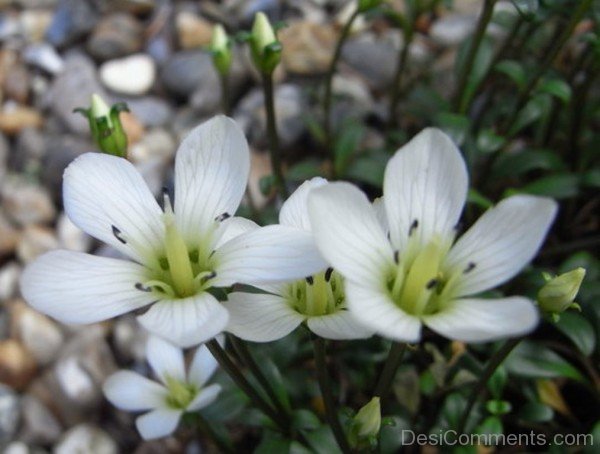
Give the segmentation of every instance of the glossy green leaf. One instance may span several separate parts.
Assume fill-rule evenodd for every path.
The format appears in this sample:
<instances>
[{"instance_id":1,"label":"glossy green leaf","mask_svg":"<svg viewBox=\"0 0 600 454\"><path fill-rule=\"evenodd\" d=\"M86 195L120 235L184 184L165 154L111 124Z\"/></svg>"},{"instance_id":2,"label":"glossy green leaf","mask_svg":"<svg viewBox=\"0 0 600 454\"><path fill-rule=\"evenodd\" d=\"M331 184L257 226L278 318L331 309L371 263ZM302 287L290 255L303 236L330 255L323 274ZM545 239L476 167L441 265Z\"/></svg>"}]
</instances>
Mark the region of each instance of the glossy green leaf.
<instances>
[{"instance_id":1,"label":"glossy green leaf","mask_svg":"<svg viewBox=\"0 0 600 454\"><path fill-rule=\"evenodd\" d=\"M507 381L508 375L504 367L500 366L496 370L490 378L487 383L487 387L491 394L494 398L498 399L502 396L504 387Z\"/></svg>"},{"instance_id":2,"label":"glossy green leaf","mask_svg":"<svg viewBox=\"0 0 600 454\"><path fill-rule=\"evenodd\" d=\"M538 402L529 402L520 409L519 413L519 417L524 420L530 422L546 422L551 420L554 416L554 412L552 408L548 406Z\"/></svg>"},{"instance_id":3,"label":"glossy green leaf","mask_svg":"<svg viewBox=\"0 0 600 454\"><path fill-rule=\"evenodd\" d=\"M468 190L467 203L471 203L484 209L487 209L493 206L494 204L492 201L473 188Z\"/></svg>"},{"instance_id":4,"label":"glossy green leaf","mask_svg":"<svg viewBox=\"0 0 600 454\"><path fill-rule=\"evenodd\" d=\"M569 338L585 356L589 356L594 352L596 344L596 339L594 329L592 325L582 314L571 311L567 311L561 314L559 321L555 324L556 328Z\"/></svg>"},{"instance_id":5,"label":"glossy green leaf","mask_svg":"<svg viewBox=\"0 0 600 454\"><path fill-rule=\"evenodd\" d=\"M497 434L502 434L504 430L501 419L496 416L490 416L485 419L477 428L476 432L480 434L492 435ZM492 440L494 438L489 438Z\"/></svg>"},{"instance_id":6,"label":"glossy green leaf","mask_svg":"<svg viewBox=\"0 0 600 454\"><path fill-rule=\"evenodd\" d=\"M505 138L497 134L491 129L484 129L478 134L476 142L477 149L482 153L487 154L492 153L497 151L504 146L506 142Z\"/></svg>"},{"instance_id":7,"label":"glossy green leaf","mask_svg":"<svg viewBox=\"0 0 600 454\"><path fill-rule=\"evenodd\" d=\"M313 430L318 428L321 424L319 418L312 412L308 410L303 409L299 409L294 412L292 416L292 421L293 425L296 429L303 430Z\"/></svg>"},{"instance_id":8,"label":"glossy green leaf","mask_svg":"<svg viewBox=\"0 0 600 454\"><path fill-rule=\"evenodd\" d=\"M338 134L337 134L334 146L334 163L335 173L338 175L343 175L345 170L349 163L353 155L358 149L360 143L364 136L364 128L355 121L345 123Z\"/></svg>"},{"instance_id":9,"label":"glossy green leaf","mask_svg":"<svg viewBox=\"0 0 600 454\"><path fill-rule=\"evenodd\" d=\"M568 83L562 80L558 79L545 80L545 81L541 83L537 90L542 93L546 93L557 98L566 104L570 101L572 94L572 90Z\"/></svg>"},{"instance_id":10,"label":"glossy green leaf","mask_svg":"<svg viewBox=\"0 0 600 454\"><path fill-rule=\"evenodd\" d=\"M505 75L515 83L520 91L524 88L527 82L527 74L525 69L521 63L517 61L511 60L504 60L497 63L494 67L494 71L501 73Z\"/></svg>"},{"instance_id":11,"label":"glossy green leaf","mask_svg":"<svg viewBox=\"0 0 600 454\"><path fill-rule=\"evenodd\" d=\"M386 163L389 158L383 159L380 154L375 154L368 156L363 156L356 159L352 162L346 171L345 177L361 182L367 183L377 187L381 187L383 183L383 179Z\"/></svg>"},{"instance_id":12,"label":"glossy green leaf","mask_svg":"<svg viewBox=\"0 0 600 454\"><path fill-rule=\"evenodd\" d=\"M521 188L521 191L529 194L545 196L561 199L572 197L577 195L579 190L579 178L577 175L569 174L557 174L541 178L530 183Z\"/></svg>"},{"instance_id":13,"label":"glossy green leaf","mask_svg":"<svg viewBox=\"0 0 600 454\"><path fill-rule=\"evenodd\" d=\"M522 130L538 120L550 109L551 104L551 100L550 96L544 94L540 94L530 99L523 109L519 112L513 124L508 133L508 135L512 137Z\"/></svg>"},{"instance_id":14,"label":"glossy green leaf","mask_svg":"<svg viewBox=\"0 0 600 454\"><path fill-rule=\"evenodd\" d=\"M287 181L297 181L301 182L305 180L310 179L317 176L321 176L322 174L319 160L313 159L308 159L295 164L288 169L285 176Z\"/></svg>"},{"instance_id":15,"label":"glossy green leaf","mask_svg":"<svg viewBox=\"0 0 600 454\"><path fill-rule=\"evenodd\" d=\"M516 152L505 153L498 157L492 171L495 177L505 177L509 176L513 177L521 175L533 170L561 170L565 167L559 156L554 152L543 150L532 150L527 149Z\"/></svg>"},{"instance_id":16,"label":"glossy green leaf","mask_svg":"<svg viewBox=\"0 0 600 454\"><path fill-rule=\"evenodd\" d=\"M511 412L512 406L510 402L503 400L489 400L486 404L487 411L493 415L500 416Z\"/></svg>"},{"instance_id":17,"label":"glossy green leaf","mask_svg":"<svg viewBox=\"0 0 600 454\"><path fill-rule=\"evenodd\" d=\"M453 140L457 145L462 145L464 142L470 126L470 121L467 116L448 112L441 112L436 117L435 123L438 127L446 132Z\"/></svg>"},{"instance_id":18,"label":"glossy green leaf","mask_svg":"<svg viewBox=\"0 0 600 454\"><path fill-rule=\"evenodd\" d=\"M549 378L564 377L579 381L584 381L584 377L579 370L552 350L531 341L522 341L506 359L504 364L508 372L515 375L531 378Z\"/></svg>"}]
</instances>

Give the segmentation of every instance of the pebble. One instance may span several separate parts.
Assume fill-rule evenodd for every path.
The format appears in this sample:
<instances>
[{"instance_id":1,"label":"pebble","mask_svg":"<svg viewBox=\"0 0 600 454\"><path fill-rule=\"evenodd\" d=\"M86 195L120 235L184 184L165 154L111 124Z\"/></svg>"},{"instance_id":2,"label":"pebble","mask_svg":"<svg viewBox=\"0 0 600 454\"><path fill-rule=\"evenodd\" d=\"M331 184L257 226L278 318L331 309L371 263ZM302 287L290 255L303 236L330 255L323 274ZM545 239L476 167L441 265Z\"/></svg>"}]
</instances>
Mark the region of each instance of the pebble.
<instances>
[{"instance_id":1,"label":"pebble","mask_svg":"<svg viewBox=\"0 0 600 454\"><path fill-rule=\"evenodd\" d=\"M13 261L7 263L0 268L0 302L9 300L15 296L17 292L19 283L19 279L22 270L20 266L17 262Z\"/></svg>"},{"instance_id":2,"label":"pebble","mask_svg":"<svg viewBox=\"0 0 600 454\"><path fill-rule=\"evenodd\" d=\"M82 153L96 150L96 146L92 143L90 138L84 138L70 134L64 134L56 135L52 134L46 136L46 151L42 160L41 175L41 182L48 190L51 196L57 201L61 201L62 185L62 178L64 170L70 162Z\"/></svg>"},{"instance_id":3,"label":"pebble","mask_svg":"<svg viewBox=\"0 0 600 454\"><path fill-rule=\"evenodd\" d=\"M3 86L5 96L21 104L26 104L29 98L30 80L29 73L24 65L19 60L12 65L4 75Z\"/></svg>"},{"instance_id":4,"label":"pebble","mask_svg":"<svg viewBox=\"0 0 600 454\"><path fill-rule=\"evenodd\" d=\"M127 95L142 95L148 92L154 83L156 75L155 65L151 57L145 54L136 54L120 59L107 61L101 65L99 72L102 83L109 89L117 93Z\"/></svg>"},{"instance_id":5,"label":"pebble","mask_svg":"<svg viewBox=\"0 0 600 454\"><path fill-rule=\"evenodd\" d=\"M74 251L85 252L89 251L93 243L93 238L88 235L73 223L65 213L62 213L58 219L56 229L60 247L66 249Z\"/></svg>"},{"instance_id":6,"label":"pebble","mask_svg":"<svg viewBox=\"0 0 600 454\"><path fill-rule=\"evenodd\" d=\"M27 225L22 232L20 240L17 246L17 256L22 262L26 264L31 262L40 255L44 253L58 248L59 244L53 229L36 225Z\"/></svg>"},{"instance_id":7,"label":"pebble","mask_svg":"<svg viewBox=\"0 0 600 454\"><path fill-rule=\"evenodd\" d=\"M14 339L7 339L0 341L0 383L3 383L19 391L25 389L29 383L35 376L37 365L31 354L22 343Z\"/></svg>"},{"instance_id":8,"label":"pebble","mask_svg":"<svg viewBox=\"0 0 600 454\"><path fill-rule=\"evenodd\" d=\"M128 138L128 142L130 146L140 141L143 136L145 132L143 124L137 119L135 115L130 112L121 112L120 117L123 128Z\"/></svg>"},{"instance_id":9,"label":"pebble","mask_svg":"<svg viewBox=\"0 0 600 454\"><path fill-rule=\"evenodd\" d=\"M25 128L17 134L14 150L11 157L10 167L15 171L26 173L33 173L39 169L41 161L46 151L46 146L47 136L44 131L36 128Z\"/></svg>"},{"instance_id":10,"label":"pebble","mask_svg":"<svg viewBox=\"0 0 600 454\"><path fill-rule=\"evenodd\" d=\"M51 444L57 441L61 435L62 429L61 425L57 419L44 404L37 398L30 394L25 394L22 401L23 427L19 436L20 439L28 443Z\"/></svg>"},{"instance_id":11,"label":"pebble","mask_svg":"<svg viewBox=\"0 0 600 454\"><path fill-rule=\"evenodd\" d=\"M92 30L99 16L95 6L94 2L83 1L79 0L59 0L58 5L46 34L46 38L49 43L57 47L62 47L72 43L79 39Z\"/></svg>"},{"instance_id":12,"label":"pebble","mask_svg":"<svg viewBox=\"0 0 600 454\"><path fill-rule=\"evenodd\" d=\"M8 135L14 135L23 129L29 127L40 128L43 123L43 119L40 113L36 109L21 105L9 105L4 107L0 112L0 131Z\"/></svg>"},{"instance_id":13,"label":"pebble","mask_svg":"<svg viewBox=\"0 0 600 454\"><path fill-rule=\"evenodd\" d=\"M104 431L94 425L86 424L80 424L68 430L54 448L54 454L92 453L95 454L115 454L119 453L117 443Z\"/></svg>"},{"instance_id":14,"label":"pebble","mask_svg":"<svg viewBox=\"0 0 600 454\"><path fill-rule=\"evenodd\" d=\"M129 98L125 100L127 103L130 110L143 125L147 127L154 127L166 125L170 121L174 114L173 108L171 106L165 99L154 96L146 96L139 98Z\"/></svg>"},{"instance_id":15,"label":"pebble","mask_svg":"<svg viewBox=\"0 0 600 454\"><path fill-rule=\"evenodd\" d=\"M0 181L3 181L6 173L9 155L9 144L7 140L4 135L0 132Z\"/></svg>"},{"instance_id":16,"label":"pebble","mask_svg":"<svg viewBox=\"0 0 600 454\"><path fill-rule=\"evenodd\" d=\"M47 43L36 43L26 47L23 52L23 57L26 63L39 68L53 75L59 74L64 68L64 60L56 51L54 47Z\"/></svg>"},{"instance_id":17,"label":"pebble","mask_svg":"<svg viewBox=\"0 0 600 454\"><path fill-rule=\"evenodd\" d=\"M474 31L477 18L475 15L458 14L447 14L434 22L430 30L430 36L433 41L440 46L449 47L457 46L461 43Z\"/></svg>"},{"instance_id":18,"label":"pebble","mask_svg":"<svg viewBox=\"0 0 600 454\"><path fill-rule=\"evenodd\" d=\"M10 387L0 384L0 446L4 445L12 439L16 433L21 415L21 408L19 396Z\"/></svg>"},{"instance_id":19,"label":"pebble","mask_svg":"<svg viewBox=\"0 0 600 454\"><path fill-rule=\"evenodd\" d=\"M249 195L255 207L261 209L266 206L269 200L269 197L264 195L260 187L260 180L264 177L272 175L272 167L268 153L252 151L250 163L251 165L248 186Z\"/></svg>"},{"instance_id":20,"label":"pebble","mask_svg":"<svg viewBox=\"0 0 600 454\"><path fill-rule=\"evenodd\" d=\"M19 232L9 221L5 216L1 210L0 213L0 258L12 255L18 243L20 236Z\"/></svg>"},{"instance_id":21,"label":"pebble","mask_svg":"<svg viewBox=\"0 0 600 454\"><path fill-rule=\"evenodd\" d=\"M56 214L56 211L52 201L46 190L41 186L28 182L22 177L13 176L5 181L0 188L0 194L2 197L6 215L11 219L22 226L47 223L53 220Z\"/></svg>"},{"instance_id":22,"label":"pebble","mask_svg":"<svg viewBox=\"0 0 600 454\"><path fill-rule=\"evenodd\" d=\"M87 50L95 58L103 61L122 57L140 51L143 45L143 38L144 28L135 18L128 14L124 13L113 13L102 18L95 27L87 43Z\"/></svg>"},{"instance_id":23,"label":"pebble","mask_svg":"<svg viewBox=\"0 0 600 454\"><path fill-rule=\"evenodd\" d=\"M330 64L336 42L337 34L331 25L326 25L305 21L298 21L281 30L278 36L283 45L282 61L287 71L302 75L308 75L321 74L326 72Z\"/></svg>"},{"instance_id":24,"label":"pebble","mask_svg":"<svg viewBox=\"0 0 600 454\"><path fill-rule=\"evenodd\" d=\"M182 49L193 49L208 45L211 42L213 26L210 22L188 11L183 11L177 14L175 22L179 44Z\"/></svg>"},{"instance_id":25,"label":"pebble","mask_svg":"<svg viewBox=\"0 0 600 454\"><path fill-rule=\"evenodd\" d=\"M139 325L134 316L128 315L117 319L113 329L113 337L116 349L121 358L127 361L132 360L142 363L146 360L146 342L148 335L146 331Z\"/></svg>"},{"instance_id":26,"label":"pebble","mask_svg":"<svg viewBox=\"0 0 600 454\"><path fill-rule=\"evenodd\" d=\"M52 19L52 11L38 8L35 9L27 9L21 12L19 17L19 21L23 35L24 35L29 42L42 42Z\"/></svg>"},{"instance_id":27,"label":"pebble","mask_svg":"<svg viewBox=\"0 0 600 454\"><path fill-rule=\"evenodd\" d=\"M131 147L129 154L130 159L135 163L158 162L164 166L174 157L177 146L172 136L167 130L160 128L156 128L146 133L141 141Z\"/></svg>"},{"instance_id":28,"label":"pebble","mask_svg":"<svg viewBox=\"0 0 600 454\"><path fill-rule=\"evenodd\" d=\"M173 55L165 64L159 75L166 89L176 96L184 99L189 97L201 83L210 84L216 88L218 84L218 79L212 63L212 58L207 52L195 51L182 51Z\"/></svg>"}]
</instances>

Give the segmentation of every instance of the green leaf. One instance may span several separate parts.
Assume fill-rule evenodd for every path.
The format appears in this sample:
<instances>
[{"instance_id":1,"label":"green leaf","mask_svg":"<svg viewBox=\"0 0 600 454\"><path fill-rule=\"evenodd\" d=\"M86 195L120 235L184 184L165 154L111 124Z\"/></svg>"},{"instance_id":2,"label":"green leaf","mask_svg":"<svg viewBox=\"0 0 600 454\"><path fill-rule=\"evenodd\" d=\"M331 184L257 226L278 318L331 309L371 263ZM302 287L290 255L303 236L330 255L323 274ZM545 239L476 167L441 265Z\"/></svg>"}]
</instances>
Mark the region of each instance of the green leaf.
<instances>
[{"instance_id":1,"label":"green leaf","mask_svg":"<svg viewBox=\"0 0 600 454\"><path fill-rule=\"evenodd\" d=\"M479 434L484 434L489 435L498 434L498 435L503 433L503 427L502 422L499 417L494 416L490 416L483 421L481 425L477 428L476 432ZM489 440L494 440L491 436Z\"/></svg>"},{"instance_id":2,"label":"green leaf","mask_svg":"<svg viewBox=\"0 0 600 454\"><path fill-rule=\"evenodd\" d=\"M562 313L559 320L555 325L557 329L567 336L584 355L589 356L595 351L596 341L594 329L591 323L581 314L574 312L567 311Z\"/></svg>"},{"instance_id":3,"label":"green leaf","mask_svg":"<svg viewBox=\"0 0 600 454\"><path fill-rule=\"evenodd\" d=\"M505 75L515 83L520 91L524 88L527 82L527 74L523 66L520 62L512 60L504 60L497 63L494 67L494 71L501 73Z\"/></svg>"},{"instance_id":4,"label":"green leaf","mask_svg":"<svg viewBox=\"0 0 600 454\"><path fill-rule=\"evenodd\" d=\"M303 409L299 409L293 413L292 418L292 422L295 429L302 430L312 430L317 429L320 425L320 421L318 417L312 412L308 410Z\"/></svg>"},{"instance_id":5,"label":"green leaf","mask_svg":"<svg viewBox=\"0 0 600 454\"><path fill-rule=\"evenodd\" d=\"M269 195L273 189L275 184L275 176L273 175L267 175L260 178L259 183L259 188L262 194L265 195Z\"/></svg>"},{"instance_id":6,"label":"green leaf","mask_svg":"<svg viewBox=\"0 0 600 454\"><path fill-rule=\"evenodd\" d=\"M461 145L464 143L470 126L470 121L467 116L448 112L441 112L436 116L435 123L451 137L456 144Z\"/></svg>"},{"instance_id":7,"label":"green leaf","mask_svg":"<svg viewBox=\"0 0 600 454\"><path fill-rule=\"evenodd\" d=\"M285 176L287 181L303 181L318 176L322 175L320 164L319 160L313 159L308 159L297 163L289 168Z\"/></svg>"},{"instance_id":8,"label":"green leaf","mask_svg":"<svg viewBox=\"0 0 600 454\"><path fill-rule=\"evenodd\" d=\"M477 148L481 153L489 154L498 151L506 142L505 138L497 134L491 129L484 129L478 134L476 142Z\"/></svg>"},{"instance_id":9,"label":"green leaf","mask_svg":"<svg viewBox=\"0 0 600 454\"><path fill-rule=\"evenodd\" d=\"M537 89L541 93L546 93L557 98L566 104L570 101L572 94L572 90L569 84L562 80L558 79L552 79L543 81Z\"/></svg>"},{"instance_id":10,"label":"green leaf","mask_svg":"<svg viewBox=\"0 0 600 454\"><path fill-rule=\"evenodd\" d=\"M489 400L486 404L487 411L493 415L500 416L508 413L512 410L512 406L510 402L503 400Z\"/></svg>"},{"instance_id":11,"label":"green leaf","mask_svg":"<svg viewBox=\"0 0 600 454\"><path fill-rule=\"evenodd\" d=\"M473 188L468 190L467 203L471 203L484 209L488 209L494 205L492 201Z\"/></svg>"},{"instance_id":12,"label":"green leaf","mask_svg":"<svg viewBox=\"0 0 600 454\"><path fill-rule=\"evenodd\" d=\"M530 422L547 422L552 420L554 416L554 412L552 408L548 406L538 402L529 402L523 406L519 412L519 417L524 420Z\"/></svg>"},{"instance_id":13,"label":"green leaf","mask_svg":"<svg viewBox=\"0 0 600 454\"><path fill-rule=\"evenodd\" d=\"M465 90L465 98L468 106L470 101L473 97L484 78L487 74L494 57L494 41L488 36L484 36L480 43L470 72ZM472 37L464 41L459 50L456 62L456 71L459 75L464 66L467 53L472 43Z\"/></svg>"},{"instance_id":14,"label":"green leaf","mask_svg":"<svg viewBox=\"0 0 600 454\"><path fill-rule=\"evenodd\" d=\"M532 378L550 378L563 377L570 378L577 381L586 381L579 370L553 351L536 343L528 341L522 341L508 357L504 364L509 373L520 376Z\"/></svg>"},{"instance_id":15,"label":"green leaf","mask_svg":"<svg viewBox=\"0 0 600 454\"><path fill-rule=\"evenodd\" d=\"M557 153L544 150L532 150L527 149L516 152L506 153L500 155L493 167L493 172L495 177L519 176L533 170L560 170L564 169L564 165Z\"/></svg>"},{"instance_id":16,"label":"green leaf","mask_svg":"<svg viewBox=\"0 0 600 454\"><path fill-rule=\"evenodd\" d=\"M559 199L566 199L577 195L579 191L579 178L577 175L569 174L557 174L541 178L530 183L520 189L523 192L535 195L539 195L551 197Z\"/></svg>"},{"instance_id":17,"label":"green leaf","mask_svg":"<svg viewBox=\"0 0 600 454\"><path fill-rule=\"evenodd\" d=\"M254 454L270 454L275 452L280 453L287 453L290 449L291 441L283 438L278 434L276 434L270 431L265 431L264 435L259 445L254 449Z\"/></svg>"},{"instance_id":18,"label":"green leaf","mask_svg":"<svg viewBox=\"0 0 600 454\"><path fill-rule=\"evenodd\" d=\"M500 366L496 370L493 374L488 381L487 386L491 394L494 398L498 399L502 396L503 390L507 380L508 375L504 367Z\"/></svg>"},{"instance_id":19,"label":"green leaf","mask_svg":"<svg viewBox=\"0 0 600 454\"><path fill-rule=\"evenodd\" d=\"M353 179L357 181L367 183L377 187L381 187L383 183L383 177L387 161L389 157L381 154L375 154L368 156L363 156L356 159L350 164L345 173L345 177Z\"/></svg>"},{"instance_id":20,"label":"green leaf","mask_svg":"<svg viewBox=\"0 0 600 454\"><path fill-rule=\"evenodd\" d=\"M583 450L583 454L596 454L600 443L600 419L594 425L590 433L592 439L587 442Z\"/></svg>"},{"instance_id":21,"label":"green leaf","mask_svg":"<svg viewBox=\"0 0 600 454\"><path fill-rule=\"evenodd\" d=\"M278 399L286 409L291 410L291 405L289 396L282 375L277 366L272 359L263 357L260 358L260 367L270 384Z\"/></svg>"},{"instance_id":22,"label":"green leaf","mask_svg":"<svg viewBox=\"0 0 600 454\"><path fill-rule=\"evenodd\" d=\"M449 427L458 427L459 422L462 416L463 411L466 407L466 398L462 394L455 392L447 396L444 402L442 409L442 415L448 423Z\"/></svg>"},{"instance_id":23,"label":"green leaf","mask_svg":"<svg viewBox=\"0 0 600 454\"><path fill-rule=\"evenodd\" d=\"M534 17L539 8L539 0L512 0L512 3L516 6L517 10L524 18L529 20Z\"/></svg>"},{"instance_id":24,"label":"green leaf","mask_svg":"<svg viewBox=\"0 0 600 454\"><path fill-rule=\"evenodd\" d=\"M582 185L593 188L600 188L600 169L593 169L583 174L581 181Z\"/></svg>"},{"instance_id":25,"label":"green leaf","mask_svg":"<svg viewBox=\"0 0 600 454\"><path fill-rule=\"evenodd\" d=\"M357 150L364 136L364 128L355 120L344 125L336 137L336 140L334 146L334 166L336 175L343 175L353 155Z\"/></svg>"},{"instance_id":26,"label":"green leaf","mask_svg":"<svg viewBox=\"0 0 600 454\"><path fill-rule=\"evenodd\" d=\"M544 94L539 94L536 96L532 97L522 110L517 115L517 117L508 133L511 138L520 131L538 120L550 109L551 100L549 96Z\"/></svg>"},{"instance_id":27,"label":"green leaf","mask_svg":"<svg viewBox=\"0 0 600 454\"><path fill-rule=\"evenodd\" d=\"M322 425L316 430L304 433L307 440L314 452L318 454L341 454L340 450L333 434L329 426L324 426ZM271 451L275 453L279 451Z\"/></svg>"}]
</instances>

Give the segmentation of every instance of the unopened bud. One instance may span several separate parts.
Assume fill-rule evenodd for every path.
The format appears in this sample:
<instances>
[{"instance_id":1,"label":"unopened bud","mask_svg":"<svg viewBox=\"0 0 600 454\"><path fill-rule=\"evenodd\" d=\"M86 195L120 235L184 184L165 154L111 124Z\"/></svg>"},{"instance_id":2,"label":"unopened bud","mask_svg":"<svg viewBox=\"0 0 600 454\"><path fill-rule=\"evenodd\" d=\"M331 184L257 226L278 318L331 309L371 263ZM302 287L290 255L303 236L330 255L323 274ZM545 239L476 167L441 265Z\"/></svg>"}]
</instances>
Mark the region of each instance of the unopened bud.
<instances>
[{"instance_id":1,"label":"unopened bud","mask_svg":"<svg viewBox=\"0 0 600 454\"><path fill-rule=\"evenodd\" d=\"M552 278L548 277L547 282L539 291L537 297L538 302L541 309L547 312L554 313L560 313L572 307L579 307L574 301L587 271L583 268L576 269Z\"/></svg>"},{"instance_id":2,"label":"unopened bud","mask_svg":"<svg viewBox=\"0 0 600 454\"><path fill-rule=\"evenodd\" d=\"M123 128L119 117L120 112L129 110L125 103L118 103L109 108L108 106L100 96L93 94L91 101L91 107L87 109L79 108L73 110L85 116L88 120L92 137L102 152L121 157L126 157L127 153L127 136Z\"/></svg>"},{"instance_id":3,"label":"unopened bud","mask_svg":"<svg viewBox=\"0 0 600 454\"><path fill-rule=\"evenodd\" d=\"M378 435L381 425L381 416L380 397L373 397L366 405L362 407L354 417L354 421L358 437L365 438L373 437Z\"/></svg>"},{"instance_id":4,"label":"unopened bud","mask_svg":"<svg viewBox=\"0 0 600 454\"><path fill-rule=\"evenodd\" d=\"M232 58L230 41L223 26L218 24L214 27L210 47L211 53L212 51L213 62L218 71L223 75L228 73L231 65Z\"/></svg>"},{"instance_id":5,"label":"unopened bud","mask_svg":"<svg viewBox=\"0 0 600 454\"><path fill-rule=\"evenodd\" d=\"M271 74L281 59L281 52L282 48L281 44L277 39L274 31L266 15L261 12L256 13L256 14L250 37L250 44L254 63L261 72L267 74Z\"/></svg>"}]
</instances>

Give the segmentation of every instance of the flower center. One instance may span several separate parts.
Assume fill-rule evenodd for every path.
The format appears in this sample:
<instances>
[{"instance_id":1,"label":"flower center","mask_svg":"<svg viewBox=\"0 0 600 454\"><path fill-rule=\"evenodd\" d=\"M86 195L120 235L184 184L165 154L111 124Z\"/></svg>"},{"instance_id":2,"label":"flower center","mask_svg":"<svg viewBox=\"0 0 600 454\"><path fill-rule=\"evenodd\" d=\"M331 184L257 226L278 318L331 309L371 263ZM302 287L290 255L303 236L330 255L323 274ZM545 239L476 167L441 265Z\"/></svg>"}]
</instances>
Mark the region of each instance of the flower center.
<instances>
[{"instance_id":1,"label":"flower center","mask_svg":"<svg viewBox=\"0 0 600 454\"><path fill-rule=\"evenodd\" d=\"M167 375L166 380L167 388L169 393L166 398L166 402L168 406L174 409L185 410L199 392L199 388L195 385L181 382Z\"/></svg>"},{"instance_id":2,"label":"flower center","mask_svg":"<svg viewBox=\"0 0 600 454\"><path fill-rule=\"evenodd\" d=\"M343 281L341 276L330 267L324 272L305 278L307 279L297 281L289 285L288 290L288 300L291 306L298 312L307 316L319 316L331 314L337 312L345 307L344 303L345 299L343 288Z\"/></svg>"}]
</instances>

